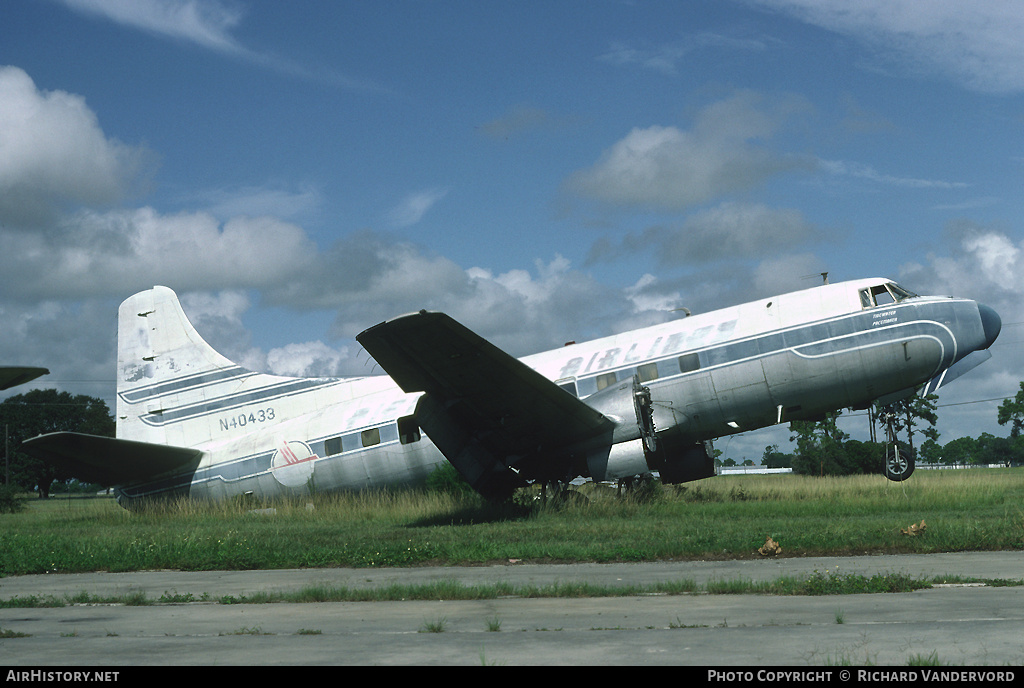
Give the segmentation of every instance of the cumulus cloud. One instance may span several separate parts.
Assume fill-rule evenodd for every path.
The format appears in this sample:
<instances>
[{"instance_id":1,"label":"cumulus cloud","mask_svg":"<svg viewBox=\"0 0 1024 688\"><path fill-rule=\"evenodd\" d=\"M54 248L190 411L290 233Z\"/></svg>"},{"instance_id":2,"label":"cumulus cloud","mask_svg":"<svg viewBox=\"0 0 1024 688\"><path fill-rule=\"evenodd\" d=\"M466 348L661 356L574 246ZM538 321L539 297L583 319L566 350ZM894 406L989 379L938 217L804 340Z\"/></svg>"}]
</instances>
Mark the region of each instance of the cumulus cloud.
<instances>
[{"instance_id":1,"label":"cumulus cloud","mask_svg":"<svg viewBox=\"0 0 1024 688\"><path fill-rule=\"evenodd\" d=\"M273 374L298 377L331 377L345 374L345 370L351 367L350 355L348 347L334 348L320 341L302 343L294 343L270 350L266 358L267 362L266 369Z\"/></svg>"},{"instance_id":2,"label":"cumulus cloud","mask_svg":"<svg viewBox=\"0 0 1024 688\"><path fill-rule=\"evenodd\" d=\"M1024 334L1024 242L1009 235L1005 229L961 219L950 223L945 229L943 251L928 256L926 260L907 264L901 269L899 278L904 285L918 293L936 295L950 295L975 299L995 309L1002 319L1002 332L991 349L992 359L940 390L940 405L956 405L956 412L940 412L940 430L944 435L944 441L962 436L977 437L982 431L1004 436L1007 430L995 424L996 409L1002 398L1014 396L1024 376L1024 351L1020 346Z\"/></svg>"},{"instance_id":3,"label":"cumulus cloud","mask_svg":"<svg viewBox=\"0 0 1024 688\"><path fill-rule=\"evenodd\" d=\"M352 323L341 328L345 336L350 336L377 319L427 307L445 294L457 291L465 284L465 271L449 259L425 251L410 243L398 241L386 234L367 230L346 235L315 255L305 270L266 288L267 303L295 308L344 310L352 316Z\"/></svg>"},{"instance_id":4,"label":"cumulus cloud","mask_svg":"<svg viewBox=\"0 0 1024 688\"><path fill-rule=\"evenodd\" d=\"M22 69L8 67L0 69L0 184L0 284L6 297L55 299L123 295L129 290L163 283L182 289L258 286L301 270L314 248L300 227L269 217L236 217L222 223L207 213L162 214L149 207L133 209L112 208L137 184L150 154L108 138L81 97L59 91L41 92Z\"/></svg>"},{"instance_id":5,"label":"cumulus cloud","mask_svg":"<svg viewBox=\"0 0 1024 688\"><path fill-rule=\"evenodd\" d=\"M466 271L470 279L465 296L449 303L449 312L469 323L474 323L499 346L517 355L523 355L559 346L570 340L580 341L625 328L622 319L632 313L632 306L623 292L601 284L588 274L575 269L566 258L558 256L548 262L536 260L533 271L513 270L496 274L480 267Z\"/></svg>"},{"instance_id":6,"label":"cumulus cloud","mask_svg":"<svg viewBox=\"0 0 1024 688\"><path fill-rule=\"evenodd\" d=\"M95 116L82 97L61 91L41 91L21 68L6 66L0 68L0 161L0 220L6 227L35 227L52 220L61 209L70 205L103 205L118 201L138 183L152 156L143 148L131 147L105 136Z\"/></svg>"},{"instance_id":7,"label":"cumulus cloud","mask_svg":"<svg viewBox=\"0 0 1024 688\"><path fill-rule=\"evenodd\" d=\"M964 219L949 222L944 232L944 242L950 249L946 253L930 255L927 261L907 264L902 271L908 280L914 280L913 290L925 293L954 294L990 302L993 307L1024 316L1024 255L1024 244L1010 237L1004 229L984 225Z\"/></svg>"},{"instance_id":8,"label":"cumulus cloud","mask_svg":"<svg viewBox=\"0 0 1024 688\"><path fill-rule=\"evenodd\" d=\"M952 79L973 90L994 93L1018 93L1024 90L1024 72L1020 67L1024 59L1024 45L1019 38L1024 32L1024 15L1017 0L979 0L966 4L957 0L863 0L853 3L842 0L748 0L754 4L791 15L803 21L856 39L877 50L879 58L898 65L904 70L918 73L926 72Z\"/></svg>"},{"instance_id":9,"label":"cumulus cloud","mask_svg":"<svg viewBox=\"0 0 1024 688\"><path fill-rule=\"evenodd\" d=\"M236 217L222 224L208 213L161 214L151 208L109 211L80 210L43 231L32 233L0 232L0 246L6 247L0 256L0 283L9 296L47 298L105 296L148 287L160 283L182 290L267 286L282 283L304 270L315 249L301 227L269 217Z\"/></svg>"},{"instance_id":10,"label":"cumulus cloud","mask_svg":"<svg viewBox=\"0 0 1024 688\"><path fill-rule=\"evenodd\" d=\"M352 338L361 330L388 318L422 309L444 311L515 355L525 355L573 340L607 333L635 310L623 292L601 284L560 257L535 263L532 270L518 269L496 273L482 266L466 268L411 243L397 241L383 234L365 231L342 238L318 256L309 269L277 286L263 289L265 302L274 306L331 311L336 315L329 334L340 340Z\"/></svg>"},{"instance_id":11,"label":"cumulus cloud","mask_svg":"<svg viewBox=\"0 0 1024 688\"><path fill-rule=\"evenodd\" d=\"M325 286L324 263L282 289L261 288L264 304L299 310L309 308L335 314L329 341L315 340L282 345L264 352L253 346L242 318L252 306L245 292L237 290L183 295L183 307L202 336L223 354L249 368L284 375L313 376L354 376L380 373L352 340L359 331L385 319L423 308L445 312L512 355L521 356L556 347L570 340L584 340L678 317L670 311L680 297L660 287L649 274L625 290L602 285L561 257L535 263L532 270L516 269L498 273L481 267L463 268L412 245L388 241L386 237L366 233L339 242L325 255L346 256L364 272Z\"/></svg>"},{"instance_id":12,"label":"cumulus cloud","mask_svg":"<svg viewBox=\"0 0 1024 688\"><path fill-rule=\"evenodd\" d=\"M777 174L810 166L810 162L802 158L775 153L759 143L772 137L782 123L807 106L800 98L788 98L768 104L755 92L743 91L728 99L711 104L699 113L692 128L685 131L673 126L655 126L635 129L607 150L592 167L574 173L567 181L566 188L578 195L613 205L679 211L731 193L756 187Z\"/></svg>"}]
</instances>

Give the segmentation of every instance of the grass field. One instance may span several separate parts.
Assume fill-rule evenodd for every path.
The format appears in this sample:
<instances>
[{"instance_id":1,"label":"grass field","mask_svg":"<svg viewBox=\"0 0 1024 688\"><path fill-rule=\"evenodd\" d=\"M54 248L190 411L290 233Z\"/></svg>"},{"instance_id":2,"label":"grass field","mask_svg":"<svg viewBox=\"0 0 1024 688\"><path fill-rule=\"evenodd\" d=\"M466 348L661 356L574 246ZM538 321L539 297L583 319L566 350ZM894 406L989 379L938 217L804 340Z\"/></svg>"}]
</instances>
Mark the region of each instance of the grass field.
<instances>
[{"instance_id":1,"label":"grass field","mask_svg":"<svg viewBox=\"0 0 1024 688\"><path fill-rule=\"evenodd\" d=\"M316 567L370 567L486 563L514 559L526 562L602 562L680 559L754 558L769 535L783 548L779 556L1024 549L1024 469L980 469L954 471L919 471L906 483L892 483L879 476L819 478L790 475L720 477L681 486L662 486L649 500L623 499L605 487L589 485L580 491L588 498L558 506L495 507L475 499L421 491L330 496L272 505L182 503L136 512L124 511L108 498L29 500L23 512L0 515L0 575L157 569L226 570ZM924 521L924 532L909 536L901 531ZM254 507L273 507L273 511L253 511Z\"/></svg>"}]
</instances>

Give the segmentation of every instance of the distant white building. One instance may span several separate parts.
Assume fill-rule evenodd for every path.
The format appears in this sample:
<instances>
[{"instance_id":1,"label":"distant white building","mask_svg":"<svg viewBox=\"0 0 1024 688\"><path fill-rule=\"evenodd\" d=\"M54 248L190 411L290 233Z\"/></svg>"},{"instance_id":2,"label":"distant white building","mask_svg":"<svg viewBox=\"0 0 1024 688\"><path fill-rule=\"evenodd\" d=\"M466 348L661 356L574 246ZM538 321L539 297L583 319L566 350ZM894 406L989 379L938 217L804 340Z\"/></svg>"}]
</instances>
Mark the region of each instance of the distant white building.
<instances>
[{"instance_id":1,"label":"distant white building","mask_svg":"<svg viewBox=\"0 0 1024 688\"><path fill-rule=\"evenodd\" d=\"M792 473L792 468L769 468L761 466L731 466L729 467L723 466L716 469L718 475L758 474L769 474Z\"/></svg>"}]
</instances>

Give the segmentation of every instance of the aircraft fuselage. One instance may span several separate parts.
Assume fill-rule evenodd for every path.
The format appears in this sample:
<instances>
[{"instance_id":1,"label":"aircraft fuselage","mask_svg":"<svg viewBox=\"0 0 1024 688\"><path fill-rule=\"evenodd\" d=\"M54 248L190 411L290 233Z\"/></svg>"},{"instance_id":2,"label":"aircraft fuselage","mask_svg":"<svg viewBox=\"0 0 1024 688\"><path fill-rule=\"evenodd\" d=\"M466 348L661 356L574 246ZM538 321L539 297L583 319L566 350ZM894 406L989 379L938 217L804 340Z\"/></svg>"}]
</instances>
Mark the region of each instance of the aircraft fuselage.
<instances>
[{"instance_id":1,"label":"aircraft fuselage","mask_svg":"<svg viewBox=\"0 0 1024 688\"><path fill-rule=\"evenodd\" d=\"M972 352L987 349L998 334L999 320L993 311L968 299L913 296L880 279L820 286L521 358L522 363L619 423L613 436L591 438L560 450L578 455L571 466L582 475L600 479L624 477L643 468L645 451L635 449L642 436L625 400L634 398L632 392L609 405L601 399L635 379L648 390L657 439L682 446L849 407L862 408L879 399L909 396ZM256 374L236 366L169 366L162 372L134 364L122 355L119 376L133 378L119 386L118 437L202 448L203 456L195 471L120 486L122 502L164 493L214 499L249 493L263 497L340 489L355 490L420 482L446 458L417 423L418 393L406 393L385 376L350 379L292 379ZM631 446L620 458L612 445Z\"/></svg>"}]
</instances>

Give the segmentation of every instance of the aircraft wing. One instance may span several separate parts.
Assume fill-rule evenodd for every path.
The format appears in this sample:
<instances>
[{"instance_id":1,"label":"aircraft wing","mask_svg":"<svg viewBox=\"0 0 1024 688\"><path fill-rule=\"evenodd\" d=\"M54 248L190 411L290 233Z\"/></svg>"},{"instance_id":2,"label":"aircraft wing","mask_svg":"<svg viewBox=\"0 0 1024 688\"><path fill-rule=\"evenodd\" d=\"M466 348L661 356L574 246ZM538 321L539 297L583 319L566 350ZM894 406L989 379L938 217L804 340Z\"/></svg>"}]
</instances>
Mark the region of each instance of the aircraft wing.
<instances>
[{"instance_id":1,"label":"aircraft wing","mask_svg":"<svg viewBox=\"0 0 1024 688\"><path fill-rule=\"evenodd\" d=\"M49 370L45 368L34 367L0 366L0 390L7 389L30 381L42 375L49 374Z\"/></svg>"},{"instance_id":2,"label":"aircraft wing","mask_svg":"<svg viewBox=\"0 0 1024 688\"><path fill-rule=\"evenodd\" d=\"M197 466L202 454L202 450L68 432L58 432L38 436L22 443L21 449L24 453L67 470L80 480L108 485L122 484L159 475L174 470Z\"/></svg>"},{"instance_id":3,"label":"aircraft wing","mask_svg":"<svg viewBox=\"0 0 1024 688\"><path fill-rule=\"evenodd\" d=\"M474 442L498 458L546 455L557 461L560 449L609 431L614 425L613 421L535 371L443 313L422 311L387 321L362 332L355 338L405 392L424 392Z\"/></svg>"}]
</instances>

